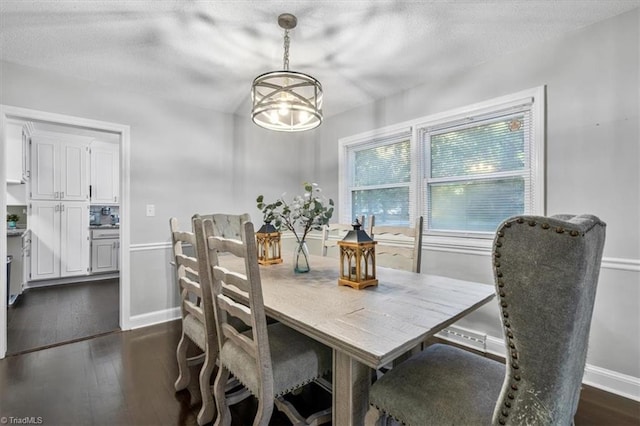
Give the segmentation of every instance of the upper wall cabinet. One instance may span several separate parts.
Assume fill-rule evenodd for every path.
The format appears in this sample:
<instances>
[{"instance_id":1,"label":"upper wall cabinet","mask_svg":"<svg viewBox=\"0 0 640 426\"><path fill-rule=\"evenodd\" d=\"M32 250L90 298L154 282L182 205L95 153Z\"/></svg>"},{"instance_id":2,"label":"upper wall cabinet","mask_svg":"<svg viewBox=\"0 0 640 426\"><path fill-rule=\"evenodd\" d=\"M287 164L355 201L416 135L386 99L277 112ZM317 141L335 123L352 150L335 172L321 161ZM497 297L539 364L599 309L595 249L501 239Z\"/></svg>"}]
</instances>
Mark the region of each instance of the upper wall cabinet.
<instances>
[{"instance_id":1,"label":"upper wall cabinet","mask_svg":"<svg viewBox=\"0 0 640 426\"><path fill-rule=\"evenodd\" d=\"M117 144L93 140L91 143L90 156L91 154L91 194L90 196L92 204L119 204L119 145Z\"/></svg>"},{"instance_id":2,"label":"upper wall cabinet","mask_svg":"<svg viewBox=\"0 0 640 426\"><path fill-rule=\"evenodd\" d=\"M32 127L30 123L25 123L17 120L9 119L6 122L5 137L5 149L6 183L13 184L25 183L29 179L28 148L29 135Z\"/></svg>"},{"instance_id":3,"label":"upper wall cabinet","mask_svg":"<svg viewBox=\"0 0 640 426\"><path fill-rule=\"evenodd\" d=\"M31 136L31 163L30 198L36 200L53 200L84 201L89 199L89 144L92 139L88 137L41 131L35 131Z\"/></svg>"}]
</instances>

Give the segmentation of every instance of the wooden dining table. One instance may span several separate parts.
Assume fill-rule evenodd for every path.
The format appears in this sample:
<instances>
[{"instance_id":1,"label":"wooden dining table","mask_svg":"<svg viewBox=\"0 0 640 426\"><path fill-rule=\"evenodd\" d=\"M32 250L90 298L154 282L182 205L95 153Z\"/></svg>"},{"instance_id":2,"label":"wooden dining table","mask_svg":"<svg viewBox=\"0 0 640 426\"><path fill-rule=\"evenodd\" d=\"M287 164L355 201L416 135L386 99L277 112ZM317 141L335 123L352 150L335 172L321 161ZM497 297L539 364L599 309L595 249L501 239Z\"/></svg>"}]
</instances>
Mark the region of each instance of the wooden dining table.
<instances>
[{"instance_id":1,"label":"wooden dining table","mask_svg":"<svg viewBox=\"0 0 640 426\"><path fill-rule=\"evenodd\" d=\"M368 397L373 369L378 369L419 345L426 339L488 302L496 295L493 285L460 280L447 277L380 267L376 268L379 285L360 290L338 285L339 259L312 255L310 259L311 270L307 273L295 273L290 262L260 267L264 304L267 315L333 348L333 426L362 425L368 406Z\"/></svg>"}]
</instances>

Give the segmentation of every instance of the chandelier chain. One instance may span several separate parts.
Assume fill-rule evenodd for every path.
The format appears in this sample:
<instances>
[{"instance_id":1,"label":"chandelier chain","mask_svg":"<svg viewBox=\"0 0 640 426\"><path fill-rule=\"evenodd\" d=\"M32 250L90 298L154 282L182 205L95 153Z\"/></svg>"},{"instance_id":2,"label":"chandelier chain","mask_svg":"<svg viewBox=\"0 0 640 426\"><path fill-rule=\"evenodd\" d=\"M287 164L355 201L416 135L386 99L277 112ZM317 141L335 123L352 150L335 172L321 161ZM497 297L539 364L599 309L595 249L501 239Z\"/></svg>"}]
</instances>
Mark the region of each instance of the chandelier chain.
<instances>
[{"instance_id":1,"label":"chandelier chain","mask_svg":"<svg viewBox=\"0 0 640 426\"><path fill-rule=\"evenodd\" d=\"M289 69L289 43L290 45L289 30L285 28L284 41L284 50L283 65L283 69L286 71L290 70Z\"/></svg>"},{"instance_id":2,"label":"chandelier chain","mask_svg":"<svg viewBox=\"0 0 640 426\"><path fill-rule=\"evenodd\" d=\"M306 73L289 71L290 37L290 30L296 27L297 18L289 13L284 13L278 16L278 24L284 31L283 48L283 69L262 74L255 78L252 85L251 97L252 101L252 119L255 124L269 130L288 132L294 132L314 129L322 123L323 119L322 105L323 93L321 84L318 80Z\"/></svg>"}]
</instances>

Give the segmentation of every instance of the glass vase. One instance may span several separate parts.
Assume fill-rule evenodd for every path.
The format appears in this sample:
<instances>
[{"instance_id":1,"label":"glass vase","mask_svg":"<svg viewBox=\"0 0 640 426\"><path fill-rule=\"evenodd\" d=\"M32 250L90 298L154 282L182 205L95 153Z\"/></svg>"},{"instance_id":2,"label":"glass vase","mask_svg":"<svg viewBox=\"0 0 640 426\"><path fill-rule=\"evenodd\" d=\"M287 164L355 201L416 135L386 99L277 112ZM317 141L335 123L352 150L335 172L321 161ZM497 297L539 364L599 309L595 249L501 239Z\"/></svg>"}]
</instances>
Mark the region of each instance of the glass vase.
<instances>
[{"instance_id":1,"label":"glass vase","mask_svg":"<svg viewBox=\"0 0 640 426\"><path fill-rule=\"evenodd\" d=\"M294 269L295 273L305 273L310 271L308 245L307 247L306 241L298 241L295 248L294 255Z\"/></svg>"}]
</instances>

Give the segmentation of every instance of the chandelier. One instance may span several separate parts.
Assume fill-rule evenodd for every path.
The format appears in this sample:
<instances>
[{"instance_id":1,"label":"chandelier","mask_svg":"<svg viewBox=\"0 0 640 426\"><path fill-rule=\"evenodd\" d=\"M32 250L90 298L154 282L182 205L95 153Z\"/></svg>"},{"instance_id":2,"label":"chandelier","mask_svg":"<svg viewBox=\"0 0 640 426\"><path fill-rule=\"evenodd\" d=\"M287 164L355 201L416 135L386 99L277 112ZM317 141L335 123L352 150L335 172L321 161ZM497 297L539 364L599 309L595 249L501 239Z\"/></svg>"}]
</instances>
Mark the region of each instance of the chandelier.
<instances>
[{"instance_id":1,"label":"chandelier","mask_svg":"<svg viewBox=\"0 0 640 426\"><path fill-rule=\"evenodd\" d=\"M283 71L273 71L260 75L254 79L252 86L252 119L255 124L264 128L277 131L293 132L313 129L320 125L323 119L322 110L322 99L323 93L321 83L312 76L302 73L289 70L289 31L297 26L297 19L293 14L285 13L278 17L278 25L284 29L284 48Z\"/></svg>"}]
</instances>

